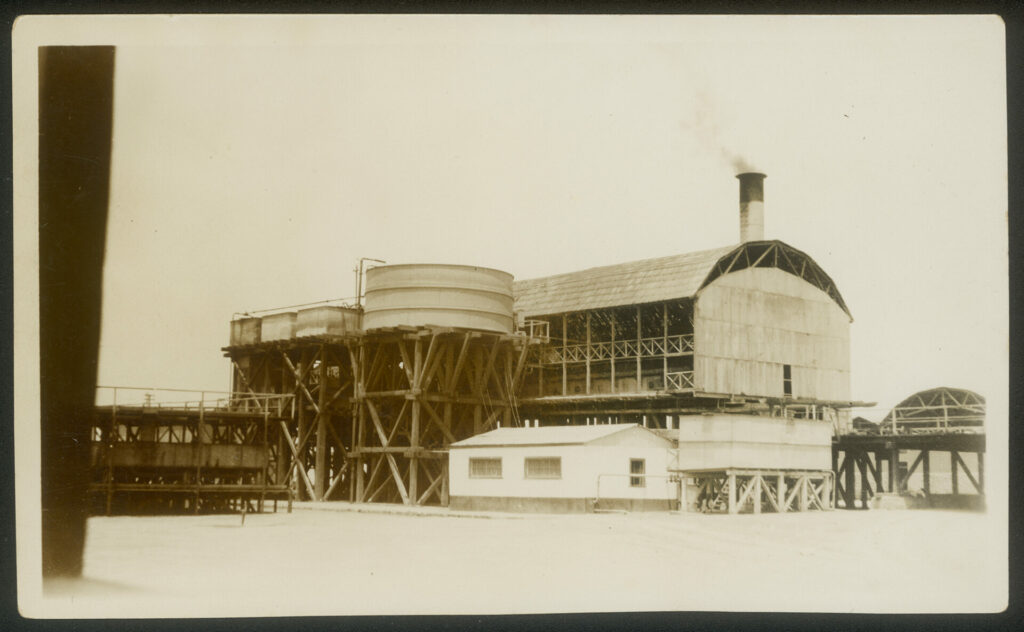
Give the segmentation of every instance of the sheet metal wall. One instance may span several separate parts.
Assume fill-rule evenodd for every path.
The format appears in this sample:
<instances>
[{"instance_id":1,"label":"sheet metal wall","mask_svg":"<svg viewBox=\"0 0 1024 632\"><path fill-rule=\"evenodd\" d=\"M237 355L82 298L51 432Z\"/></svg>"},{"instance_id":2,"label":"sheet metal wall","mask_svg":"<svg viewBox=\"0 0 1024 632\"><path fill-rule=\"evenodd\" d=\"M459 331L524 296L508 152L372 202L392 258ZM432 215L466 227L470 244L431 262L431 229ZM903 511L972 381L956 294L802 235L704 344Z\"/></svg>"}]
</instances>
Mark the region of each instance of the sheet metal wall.
<instances>
[{"instance_id":1,"label":"sheet metal wall","mask_svg":"<svg viewBox=\"0 0 1024 632\"><path fill-rule=\"evenodd\" d=\"M802 279L774 268L749 268L722 276L700 292L694 312L695 355L694 362L696 387L706 392L784 397L783 364L792 365L792 397L846 401L850 397L849 317L830 297Z\"/></svg>"}]
</instances>

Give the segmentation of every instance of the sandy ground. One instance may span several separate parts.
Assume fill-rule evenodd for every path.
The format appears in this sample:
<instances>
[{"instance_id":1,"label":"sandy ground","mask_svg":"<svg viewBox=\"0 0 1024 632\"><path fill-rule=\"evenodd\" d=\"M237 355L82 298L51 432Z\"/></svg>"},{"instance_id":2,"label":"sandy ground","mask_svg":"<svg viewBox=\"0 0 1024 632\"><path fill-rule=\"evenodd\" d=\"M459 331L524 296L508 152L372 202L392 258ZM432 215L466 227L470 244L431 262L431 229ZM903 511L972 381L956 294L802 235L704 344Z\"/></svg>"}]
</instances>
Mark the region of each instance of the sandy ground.
<instances>
[{"instance_id":1,"label":"sandy ground","mask_svg":"<svg viewBox=\"0 0 1024 632\"><path fill-rule=\"evenodd\" d=\"M262 616L312 614L376 614L740 610L863 612L994 611L1003 608L1006 598L1005 550L991 544L990 521L984 514L935 511L840 511L777 515L622 514L453 516L442 510L385 514L333 503L318 507L300 506L292 513L248 515L243 527L239 516L157 517L96 517L89 522L84 581L50 586L43 604L48 616Z\"/></svg>"}]
</instances>

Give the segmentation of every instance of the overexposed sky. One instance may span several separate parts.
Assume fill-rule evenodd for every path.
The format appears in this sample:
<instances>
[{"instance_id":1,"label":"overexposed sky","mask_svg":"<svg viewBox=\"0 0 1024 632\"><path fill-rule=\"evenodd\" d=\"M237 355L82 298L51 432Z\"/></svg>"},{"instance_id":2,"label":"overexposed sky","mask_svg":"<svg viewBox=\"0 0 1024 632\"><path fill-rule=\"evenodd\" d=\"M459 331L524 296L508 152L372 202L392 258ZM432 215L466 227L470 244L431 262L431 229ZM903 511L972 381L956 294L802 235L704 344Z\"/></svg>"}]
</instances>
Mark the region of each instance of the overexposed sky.
<instances>
[{"instance_id":1,"label":"overexposed sky","mask_svg":"<svg viewBox=\"0 0 1024 632\"><path fill-rule=\"evenodd\" d=\"M387 16L210 18L137 16L79 21L51 36L56 42L117 44L113 158L99 383L226 390L230 367L222 355L233 313L355 295L354 266L361 255L394 263L441 262L490 266L526 278L725 245L738 242L737 164L766 172L766 235L810 253L836 282L852 312L852 383L854 399L880 402L871 419L916 390L941 385L970 388L990 397L1005 395L1007 326L1005 65L1002 22L993 17L741 17Z\"/></svg>"}]
</instances>

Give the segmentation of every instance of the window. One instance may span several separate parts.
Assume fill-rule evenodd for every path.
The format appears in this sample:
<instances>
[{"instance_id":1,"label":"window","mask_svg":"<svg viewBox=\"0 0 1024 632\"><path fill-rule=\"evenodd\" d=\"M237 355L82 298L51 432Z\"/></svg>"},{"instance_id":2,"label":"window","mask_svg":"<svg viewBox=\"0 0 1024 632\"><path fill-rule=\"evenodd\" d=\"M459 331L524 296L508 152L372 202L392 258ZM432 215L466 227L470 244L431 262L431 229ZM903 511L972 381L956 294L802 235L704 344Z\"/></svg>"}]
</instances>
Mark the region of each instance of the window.
<instances>
[{"instance_id":1,"label":"window","mask_svg":"<svg viewBox=\"0 0 1024 632\"><path fill-rule=\"evenodd\" d=\"M524 462L524 472L525 478L542 479L561 479L561 457L535 457L533 458L526 458Z\"/></svg>"},{"instance_id":2,"label":"window","mask_svg":"<svg viewBox=\"0 0 1024 632\"><path fill-rule=\"evenodd\" d=\"M783 386L784 396L791 397L792 395L792 376L791 365L785 364L783 367Z\"/></svg>"},{"instance_id":3,"label":"window","mask_svg":"<svg viewBox=\"0 0 1024 632\"><path fill-rule=\"evenodd\" d=\"M502 478L502 461L500 457L497 458L469 458L469 478Z\"/></svg>"},{"instance_id":4,"label":"window","mask_svg":"<svg viewBox=\"0 0 1024 632\"><path fill-rule=\"evenodd\" d=\"M630 476L630 487L645 487L645 479L643 475L645 474L645 459L630 459L630 474L639 476Z\"/></svg>"}]
</instances>

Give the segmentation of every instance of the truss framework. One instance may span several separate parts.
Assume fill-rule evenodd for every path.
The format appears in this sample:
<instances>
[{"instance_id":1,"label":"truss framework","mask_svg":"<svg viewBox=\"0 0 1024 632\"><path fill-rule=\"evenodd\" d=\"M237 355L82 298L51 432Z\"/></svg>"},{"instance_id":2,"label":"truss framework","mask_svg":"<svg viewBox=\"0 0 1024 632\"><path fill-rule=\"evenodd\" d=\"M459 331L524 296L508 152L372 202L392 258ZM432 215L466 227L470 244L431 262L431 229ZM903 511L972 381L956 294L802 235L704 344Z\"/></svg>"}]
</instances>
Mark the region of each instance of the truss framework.
<instances>
[{"instance_id":1,"label":"truss framework","mask_svg":"<svg viewBox=\"0 0 1024 632\"><path fill-rule=\"evenodd\" d=\"M893 408L879 425L878 430L883 434L895 434L979 428L983 428L986 412L985 399L980 395L969 390L943 387L917 392Z\"/></svg>"},{"instance_id":2,"label":"truss framework","mask_svg":"<svg viewBox=\"0 0 1024 632\"><path fill-rule=\"evenodd\" d=\"M248 404L241 408L237 401L210 405L200 401L195 407L160 407L144 405L95 406L91 434L92 479L89 488L94 513L131 513L198 512L246 510L262 511L265 501L288 498L287 488L275 474L280 455L273 446L284 398L275 395L258 398L244 397ZM248 408L257 401L259 410Z\"/></svg>"},{"instance_id":3,"label":"truss framework","mask_svg":"<svg viewBox=\"0 0 1024 632\"><path fill-rule=\"evenodd\" d=\"M711 471L682 472L682 477L692 479L697 489L696 504L701 511L713 513L761 513L765 511L782 513L795 511L828 510L833 509L833 473L828 471L722 469ZM687 500L683 498L683 506L687 507Z\"/></svg>"},{"instance_id":4,"label":"truss framework","mask_svg":"<svg viewBox=\"0 0 1024 632\"><path fill-rule=\"evenodd\" d=\"M281 479L298 487L301 496L316 500L346 498L359 502L397 502L413 505L447 502L447 447L453 442L497 426L518 424L514 395L523 377L529 345L540 340L521 334L508 334L443 327L394 327L356 336L297 339L226 349L235 369L235 385L242 390L274 389L295 395L289 417L281 421Z\"/></svg>"},{"instance_id":5,"label":"truss framework","mask_svg":"<svg viewBox=\"0 0 1024 632\"><path fill-rule=\"evenodd\" d=\"M831 277L807 254L780 241L757 241L742 244L721 258L715 265L701 284L701 290L719 277L732 272L755 267L776 268L797 276L813 285L827 294L852 318L849 310Z\"/></svg>"}]
</instances>

